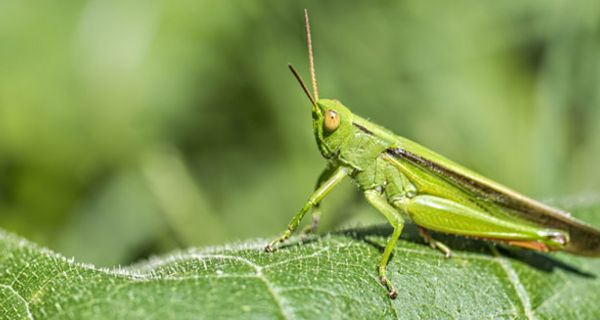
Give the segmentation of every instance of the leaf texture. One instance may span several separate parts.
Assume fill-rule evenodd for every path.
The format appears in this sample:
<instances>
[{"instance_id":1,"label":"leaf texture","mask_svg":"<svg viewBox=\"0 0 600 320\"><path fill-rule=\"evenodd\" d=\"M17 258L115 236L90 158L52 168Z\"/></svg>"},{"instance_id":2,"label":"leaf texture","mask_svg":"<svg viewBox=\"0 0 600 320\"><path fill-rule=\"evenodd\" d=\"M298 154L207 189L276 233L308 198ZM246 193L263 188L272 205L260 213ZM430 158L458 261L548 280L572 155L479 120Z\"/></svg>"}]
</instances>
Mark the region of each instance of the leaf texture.
<instances>
[{"instance_id":1,"label":"leaf texture","mask_svg":"<svg viewBox=\"0 0 600 320\"><path fill-rule=\"evenodd\" d=\"M185 250L127 267L103 269L73 261L6 232L0 232L0 319L314 319L335 318L370 319L391 318L414 319L595 319L600 318L600 260L570 256L566 254L543 254L500 246L481 241L448 236L435 235L454 249L455 257L446 259L438 252L423 244L410 224L397 246L388 268L389 276L400 292L396 300L390 300L377 278L376 268L390 228L385 225L350 229L308 239L304 244L293 238L289 244L272 254L262 252L265 239L249 241L218 247ZM600 225L600 206L597 201L571 200L567 204L578 216L596 225Z\"/></svg>"}]
</instances>

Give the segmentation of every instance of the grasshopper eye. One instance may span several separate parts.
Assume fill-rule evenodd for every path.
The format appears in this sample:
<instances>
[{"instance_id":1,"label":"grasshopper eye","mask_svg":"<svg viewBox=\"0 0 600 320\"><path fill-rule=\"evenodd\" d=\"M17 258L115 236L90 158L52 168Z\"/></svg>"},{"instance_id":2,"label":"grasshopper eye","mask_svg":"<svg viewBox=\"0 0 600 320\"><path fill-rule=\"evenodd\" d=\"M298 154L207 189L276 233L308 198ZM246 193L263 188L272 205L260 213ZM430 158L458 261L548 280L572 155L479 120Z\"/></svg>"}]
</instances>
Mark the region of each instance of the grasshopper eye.
<instances>
[{"instance_id":1,"label":"grasshopper eye","mask_svg":"<svg viewBox=\"0 0 600 320\"><path fill-rule=\"evenodd\" d=\"M324 117L324 127L326 131L331 132L335 131L339 126L340 124L340 118L337 112L331 109L330 109L325 112Z\"/></svg>"}]
</instances>

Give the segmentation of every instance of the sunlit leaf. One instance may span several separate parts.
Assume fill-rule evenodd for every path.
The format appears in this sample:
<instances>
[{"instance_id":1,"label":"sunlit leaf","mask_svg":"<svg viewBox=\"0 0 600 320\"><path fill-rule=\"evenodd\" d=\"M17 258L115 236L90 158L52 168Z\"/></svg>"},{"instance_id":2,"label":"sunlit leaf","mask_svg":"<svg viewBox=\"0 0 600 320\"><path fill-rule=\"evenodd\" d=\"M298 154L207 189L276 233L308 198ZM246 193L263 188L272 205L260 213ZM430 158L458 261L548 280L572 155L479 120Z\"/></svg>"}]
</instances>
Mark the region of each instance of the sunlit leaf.
<instances>
[{"instance_id":1,"label":"sunlit leaf","mask_svg":"<svg viewBox=\"0 0 600 320\"><path fill-rule=\"evenodd\" d=\"M262 247L267 240L255 240L219 247L190 249L124 268L104 269L72 261L11 234L0 232L0 319L90 319L97 318L120 319L180 319L193 318L216 319L275 319L372 318L397 317L409 319L472 318L520 318L591 319L600 317L600 280L598 276L600 260L570 256L565 254L543 254L491 245L484 242L454 237L439 237L455 249L455 257L447 259L421 242L411 225L397 246L388 269L391 280L399 289L398 299L390 300L376 276L375 268L390 230L387 226L373 226L342 231L309 239L302 244L296 239L274 253L264 253ZM600 225L600 207L597 201L569 201L569 207L586 220Z\"/></svg>"}]
</instances>

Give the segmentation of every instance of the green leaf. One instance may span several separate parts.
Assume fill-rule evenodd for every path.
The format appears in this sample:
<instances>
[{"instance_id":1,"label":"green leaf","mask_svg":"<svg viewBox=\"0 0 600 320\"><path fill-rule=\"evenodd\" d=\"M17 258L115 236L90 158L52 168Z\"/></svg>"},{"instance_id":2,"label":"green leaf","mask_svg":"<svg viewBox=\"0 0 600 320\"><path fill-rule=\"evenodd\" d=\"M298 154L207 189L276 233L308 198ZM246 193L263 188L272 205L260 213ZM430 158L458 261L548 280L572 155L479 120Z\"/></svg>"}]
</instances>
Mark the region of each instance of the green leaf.
<instances>
[{"instance_id":1,"label":"green leaf","mask_svg":"<svg viewBox=\"0 0 600 320\"><path fill-rule=\"evenodd\" d=\"M600 260L561 254L544 254L492 245L481 241L436 235L454 249L455 257L447 259L421 242L414 227L409 225L388 267L390 278L399 290L398 299L390 300L377 278L375 268L390 230L387 226L357 228L308 239L303 245L293 238L287 246L272 254L262 252L265 239L217 247L187 250L128 267L105 269L75 262L6 232L0 232L0 318L5 319L216 319L247 318L264 319L381 318L431 319L458 318L519 318L592 319L600 317ZM562 204L587 221L600 225L600 202L592 198L568 201Z\"/></svg>"}]
</instances>

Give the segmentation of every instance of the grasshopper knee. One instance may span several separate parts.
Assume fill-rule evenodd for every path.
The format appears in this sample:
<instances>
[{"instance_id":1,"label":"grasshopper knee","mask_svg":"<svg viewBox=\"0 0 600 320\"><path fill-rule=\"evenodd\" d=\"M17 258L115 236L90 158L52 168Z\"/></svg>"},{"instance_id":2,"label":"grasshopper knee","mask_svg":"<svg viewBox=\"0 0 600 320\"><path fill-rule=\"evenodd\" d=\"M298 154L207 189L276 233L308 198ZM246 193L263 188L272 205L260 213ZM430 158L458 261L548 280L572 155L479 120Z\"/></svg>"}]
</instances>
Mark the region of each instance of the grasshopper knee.
<instances>
[{"instance_id":1,"label":"grasshopper knee","mask_svg":"<svg viewBox=\"0 0 600 320\"><path fill-rule=\"evenodd\" d=\"M568 233L562 231L549 229L545 229L547 230L542 230L538 232L538 234L546 239L547 239L548 243L551 247L555 247L561 248L568 244L570 240L569 235Z\"/></svg>"}]
</instances>

